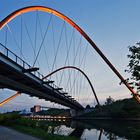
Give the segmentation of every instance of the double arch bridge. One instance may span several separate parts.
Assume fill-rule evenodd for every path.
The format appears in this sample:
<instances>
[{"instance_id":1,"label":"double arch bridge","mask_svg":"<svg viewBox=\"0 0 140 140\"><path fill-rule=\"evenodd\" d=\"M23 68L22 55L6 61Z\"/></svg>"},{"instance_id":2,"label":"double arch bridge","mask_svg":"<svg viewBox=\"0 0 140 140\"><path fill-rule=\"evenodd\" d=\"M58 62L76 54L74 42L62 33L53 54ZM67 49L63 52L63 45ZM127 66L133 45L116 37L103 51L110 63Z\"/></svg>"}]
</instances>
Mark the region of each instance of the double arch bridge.
<instances>
[{"instance_id":1,"label":"double arch bridge","mask_svg":"<svg viewBox=\"0 0 140 140\"><path fill-rule=\"evenodd\" d=\"M96 93L90 80L84 71L84 67L80 67L81 61L83 57L78 60L80 66L76 66L76 61L77 56L82 54L80 48L79 50L83 38L88 44L86 47L89 45L96 51L105 62L118 77L121 81L131 92L138 102L140 102L139 94L136 94L132 88L112 64L101 51L87 34L75 23L71 19L59 12L50 8L41 6L29 6L31 7L26 7L18 10L12 13L0 22L0 27L1 31L4 30L5 35L4 39L0 43L0 88L6 88L11 89L17 91L15 95L2 102L1 105L5 104L7 102L21 93L25 93L39 98L54 102L76 110L81 110L85 108L80 104L74 97L69 95L70 90L69 92L64 92L58 83L58 87L52 83L55 82L49 79L50 77L58 72L63 70L72 69L77 71L81 73L85 78L90 86L93 95L95 96L96 104L100 105L99 101L97 97ZM48 32L50 32L48 28L51 26L51 30L54 31L54 25L50 22L54 21L54 20L52 15L56 16L63 21L62 27L60 31L60 36L57 41L59 44L55 45L54 35L55 37L58 33L58 28L56 35L53 31L52 38L54 46L58 46L54 50L54 56L52 64L52 68L48 68L49 73L45 76L37 71L40 70L39 63L38 67L34 67L37 65L39 57L43 66L45 64L49 65L48 60L42 61L43 55L40 54L44 45L46 41L46 37ZM64 66L59 67L55 64L57 59L59 48L62 42L67 46L66 57L64 61ZM36 12L35 17L36 17L35 21L35 25L31 24L29 29L26 24L23 20L23 16L31 12ZM24 46L28 46L26 42L27 40L27 36L33 49L33 57L31 58L33 61L33 66L29 65L26 60L24 54L27 54L27 57L30 57L29 53L30 51L28 47L23 53ZM72 41L74 46L75 46L77 38L73 40L73 36L75 36L75 32L80 35L80 40L77 48L74 53L75 53L73 62L71 63L69 59L73 56L70 54ZM49 13L50 15L49 21L46 26L41 27L41 24L39 15L39 11L45 13ZM70 41L68 41L67 34L68 34L66 26L66 22L72 28ZM11 42L11 38L8 40L8 31L19 50L17 55L16 50ZM31 27L35 27L35 35L30 35L29 31L33 28ZM16 29L14 34L10 26L14 25L14 28L19 28L21 33L17 33L20 31ZM15 19L17 19L17 22L20 22L20 26L15 23ZM62 57L59 62L63 60L63 52L60 53ZM73 72L68 72L68 79L70 79L70 74ZM65 33L65 44L62 39ZM64 76L64 73L61 73L61 81ZM34 44L31 37L34 36ZM37 42L39 42L39 48L37 48ZM31 22L30 14L28 20ZM43 22L47 19L43 18ZM17 34L17 38L15 38L15 34ZM48 44L52 44L48 41L47 42ZM37 41L41 39L41 42ZM43 53L46 53L45 49ZM72 79L75 81L76 78ZM26 31L26 36L24 35ZM80 52L78 55L78 50ZM39 33L39 29L40 31L40 36ZM17 41L20 40L20 43ZM39 35L39 37L36 36ZM50 35L49 38L50 41Z\"/></svg>"}]
</instances>

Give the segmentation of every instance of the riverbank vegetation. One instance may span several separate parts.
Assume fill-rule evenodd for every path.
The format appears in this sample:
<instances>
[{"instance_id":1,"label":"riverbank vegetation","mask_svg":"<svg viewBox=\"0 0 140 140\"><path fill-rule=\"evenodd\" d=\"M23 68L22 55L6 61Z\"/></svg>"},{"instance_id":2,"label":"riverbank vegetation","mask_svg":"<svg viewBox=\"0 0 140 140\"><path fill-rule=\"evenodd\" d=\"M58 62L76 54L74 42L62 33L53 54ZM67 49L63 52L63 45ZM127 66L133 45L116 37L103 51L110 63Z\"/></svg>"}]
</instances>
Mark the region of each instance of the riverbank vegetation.
<instances>
[{"instance_id":1,"label":"riverbank vegetation","mask_svg":"<svg viewBox=\"0 0 140 140\"><path fill-rule=\"evenodd\" d=\"M129 60L129 63L126 70L124 71L127 72L132 76L126 80L130 82L129 83L132 87L133 88L137 88L137 92L139 93L140 89L140 42L136 43L135 45L127 47L129 48L129 54L127 56Z\"/></svg>"},{"instance_id":2,"label":"riverbank vegetation","mask_svg":"<svg viewBox=\"0 0 140 140\"><path fill-rule=\"evenodd\" d=\"M74 140L78 140L77 138L68 136L62 136L54 134L53 133L52 129L50 134L49 132L48 134L48 130L50 125L52 126L53 124L55 127L55 123L49 122L45 123L42 121L33 120L25 118L22 118L18 113L14 112L15 113L10 113L0 114L0 125L3 125L11 128L21 132L24 133L40 138L44 140ZM57 126L58 124L60 122L57 122Z\"/></svg>"},{"instance_id":3,"label":"riverbank vegetation","mask_svg":"<svg viewBox=\"0 0 140 140\"><path fill-rule=\"evenodd\" d=\"M39 112L35 114L42 115L58 116L65 116L69 117L70 115L70 110L68 109L59 109L55 108L51 108L47 110L42 110Z\"/></svg>"},{"instance_id":4,"label":"riverbank vegetation","mask_svg":"<svg viewBox=\"0 0 140 140\"><path fill-rule=\"evenodd\" d=\"M83 116L86 117L103 117L120 118L140 118L140 104L138 103L137 102L134 98L119 100L114 101L114 100L110 98L112 97L108 97L104 105L98 106L95 107L93 111L93 112L88 113Z\"/></svg>"}]
</instances>

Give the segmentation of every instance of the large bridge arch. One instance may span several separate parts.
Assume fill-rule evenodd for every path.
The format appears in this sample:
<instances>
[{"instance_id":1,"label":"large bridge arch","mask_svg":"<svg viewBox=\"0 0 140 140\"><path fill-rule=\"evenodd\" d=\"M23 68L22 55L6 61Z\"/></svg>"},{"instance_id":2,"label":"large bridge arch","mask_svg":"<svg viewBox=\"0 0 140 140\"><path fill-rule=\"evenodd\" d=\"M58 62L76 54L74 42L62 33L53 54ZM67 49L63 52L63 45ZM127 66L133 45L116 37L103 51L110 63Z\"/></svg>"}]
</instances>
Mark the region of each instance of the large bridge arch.
<instances>
[{"instance_id":1,"label":"large bridge arch","mask_svg":"<svg viewBox=\"0 0 140 140\"><path fill-rule=\"evenodd\" d=\"M21 14L29 12L38 10L41 11L53 14L53 15L57 16L68 23L76 29L89 43L96 51L107 64L111 69L118 77L121 81L130 91L138 102L140 103L140 99L139 95L135 93L135 92L128 83L119 72L112 64L107 58L96 45L92 40L79 26L66 16L59 12L53 9L47 7L41 6L29 6L31 7L26 7L18 10L14 12L9 15L4 19L0 22L0 29L2 29L6 24L19 15L21 15Z\"/></svg>"}]
</instances>

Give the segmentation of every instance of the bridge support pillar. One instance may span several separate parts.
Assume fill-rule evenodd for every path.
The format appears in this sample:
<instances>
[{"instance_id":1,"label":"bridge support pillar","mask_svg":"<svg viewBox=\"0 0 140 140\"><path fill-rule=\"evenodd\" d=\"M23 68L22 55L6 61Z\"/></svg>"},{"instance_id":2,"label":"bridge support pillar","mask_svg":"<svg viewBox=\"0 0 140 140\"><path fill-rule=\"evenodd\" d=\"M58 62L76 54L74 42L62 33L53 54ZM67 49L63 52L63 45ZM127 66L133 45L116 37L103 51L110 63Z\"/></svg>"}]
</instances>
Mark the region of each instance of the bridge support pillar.
<instances>
[{"instance_id":1,"label":"bridge support pillar","mask_svg":"<svg viewBox=\"0 0 140 140\"><path fill-rule=\"evenodd\" d=\"M72 117L78 117L85 114L92 112L94 109L93 108L87 109L86 108L83 110L78 110L70 109L71 118Z\"/></svg>"},{"instance_id":2,"label":"bridge support pillar","mask_svg":"<svg viewBox=\"0 0 140 140\"><path fill-rule=\"evenodd\" d=\"M76 110L72 109L70 109L70 111L71 117L75 117L79 116L83 114L83 110L81 111Z\"/></svg>"}]
</instances>

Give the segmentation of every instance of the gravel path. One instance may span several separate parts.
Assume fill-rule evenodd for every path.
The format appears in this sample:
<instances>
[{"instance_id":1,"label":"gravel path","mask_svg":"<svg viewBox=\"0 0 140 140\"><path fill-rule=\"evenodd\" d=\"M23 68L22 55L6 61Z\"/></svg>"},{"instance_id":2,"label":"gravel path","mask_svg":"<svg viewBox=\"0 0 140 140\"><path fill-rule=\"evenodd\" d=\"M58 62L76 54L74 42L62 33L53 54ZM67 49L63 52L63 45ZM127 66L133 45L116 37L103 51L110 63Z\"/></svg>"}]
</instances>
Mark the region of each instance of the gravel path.
<instances>
[{"instance_id":1,"label":"gravel path","mask_svg":"<svg viewBox=\"0 0 140 140\"><path fill-rule=\"evenodd\" d=\"M39 140L41 139L35 138L34 137L24 134L21 133L6 127L0 126L0 140Z\"/></svg>"}]
</instances>

